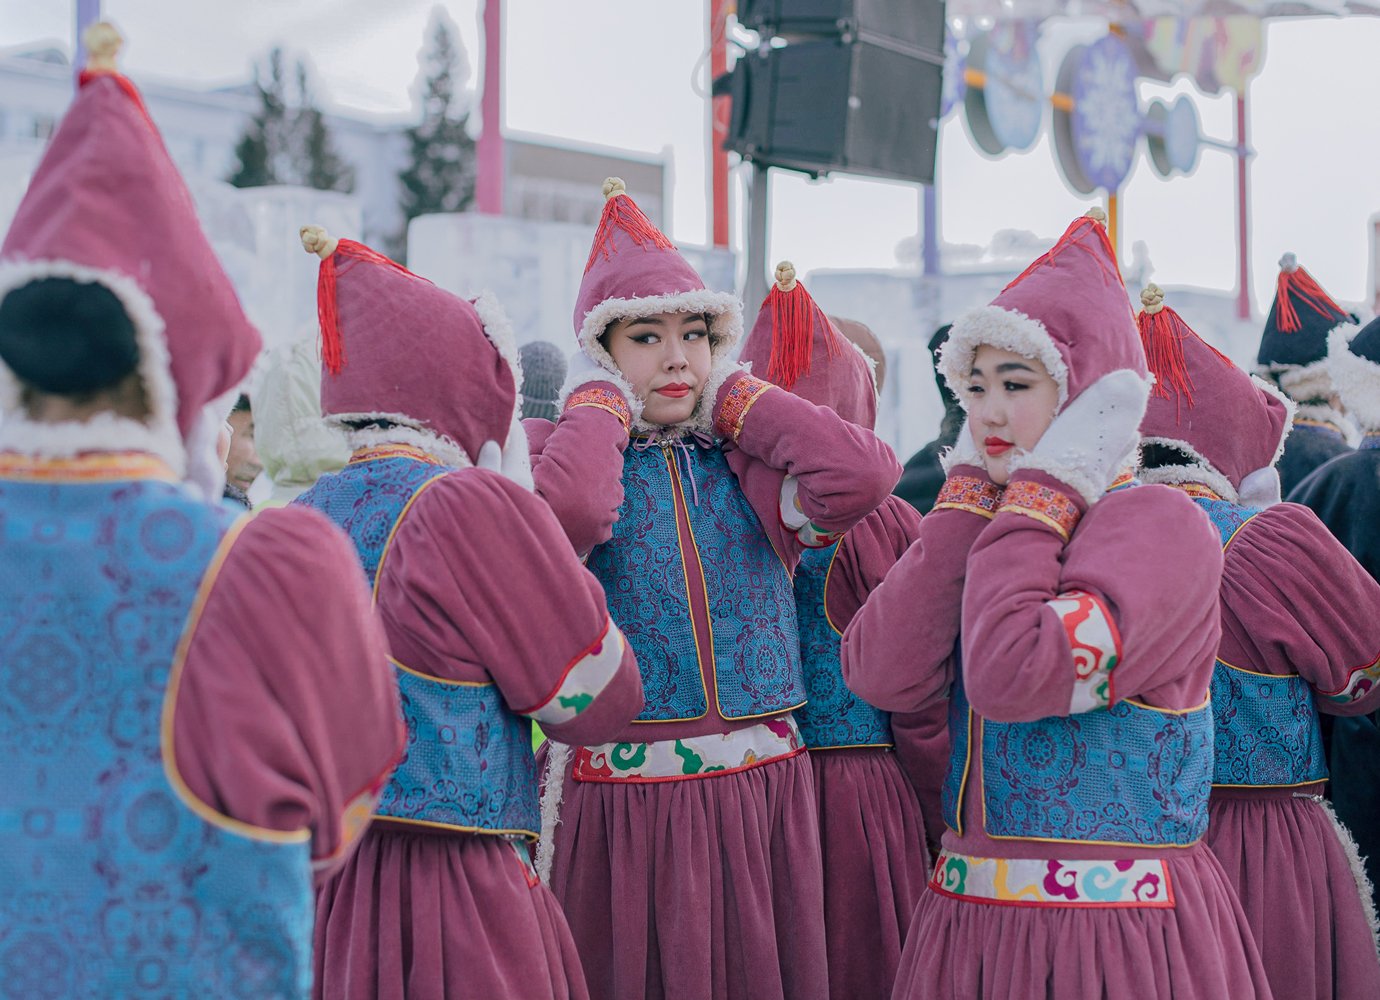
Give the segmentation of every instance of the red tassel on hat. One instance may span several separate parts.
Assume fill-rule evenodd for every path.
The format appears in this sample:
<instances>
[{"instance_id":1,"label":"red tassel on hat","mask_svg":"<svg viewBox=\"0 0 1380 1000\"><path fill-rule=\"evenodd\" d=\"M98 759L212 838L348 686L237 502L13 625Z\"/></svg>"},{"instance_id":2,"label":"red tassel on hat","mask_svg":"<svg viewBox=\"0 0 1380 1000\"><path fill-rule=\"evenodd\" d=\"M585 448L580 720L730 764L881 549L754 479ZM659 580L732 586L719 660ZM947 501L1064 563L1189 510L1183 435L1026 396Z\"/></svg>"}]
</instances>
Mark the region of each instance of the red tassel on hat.
<instances>
[{"instance_id":1,"label":"red tassel on hat","mask_svg":"<svg viewBox=\"0 0 1380 1000\"><path fill-rule=\"evenodd\" d=\"M1304 268L1295 264L1291 253L1281 259L1281 270L1278 277L1276 295L1278 328L1286 334L1299 331L1302 325L1294 305L1296 297L1320 315L1339 322L1350 315L1339 306Z\"/></svg>"},{"instance_id":2,"label":"red tassel on hat","mask_svg":"<svg viewBox=\"0 0 1380 1000\"><path fill-rule=\"evenodd\" d=\"M1136 319L1149 370L1156 378L1152 393L1161 398L1169 399L1171 388L1178 400L1186 400L1191 408L1194 404L1192 375L1186 363L1183 343L1190 338L1198 339L1227 366L1234 364L1228 358L1199 338L1175 310L1163 304L1164 294L1156 285L1150 284L1141 293L1143 309Z\"/></svg>"},{"instance_id":3,"label":"red tassel on hat","mask_svg":"<svg viewBox=\"0 0 1380 1000\"><path fill-rule=\"evenodd\" d=\"M321 257L317 293L318 317L321 336L321 358L328 372L333 375L341 373L345 362L344 342L339 323L336 288L337 280L336 255L376 265L389 267L411 278L426 281L403 266L363 244L347 239L336 240L329 238L325 230L318 226L304 226L299 233L305 250Z\"/></svg>"},{"instance_id":4,"label":"red tassel on hat","mask_svg":"<svg viewBox=\"0 0 1380 1000\"><path fill-rule=\"evenodd\" d=\"M795 279L794 267L788 262L783 262L776 267L776 281L763 304L772 303L772 345L767 378L784 388L791 389L801 376L809 373L812 367L813 333L816 316L823 325L829 357L837 357L841 349L837 332L801 283Z\"/></svg>"},{"instance_id":5,"label":"red tassel on hat","mask_svg":"<svg viewBox=\"0 0 1380 1000\"><path fill-rule=\"evenodd\" d=\"M603 189L606 200L585 269L585 274L592 268L596 259L601 255L606 261L617 250L612 238L615 230L620 230L630 237L639 249L655 248L665 250L676 249L670 241L640 209L626 193L624 182L618 178L609 178L604 182Z\"/></svg>"}]
</instances>

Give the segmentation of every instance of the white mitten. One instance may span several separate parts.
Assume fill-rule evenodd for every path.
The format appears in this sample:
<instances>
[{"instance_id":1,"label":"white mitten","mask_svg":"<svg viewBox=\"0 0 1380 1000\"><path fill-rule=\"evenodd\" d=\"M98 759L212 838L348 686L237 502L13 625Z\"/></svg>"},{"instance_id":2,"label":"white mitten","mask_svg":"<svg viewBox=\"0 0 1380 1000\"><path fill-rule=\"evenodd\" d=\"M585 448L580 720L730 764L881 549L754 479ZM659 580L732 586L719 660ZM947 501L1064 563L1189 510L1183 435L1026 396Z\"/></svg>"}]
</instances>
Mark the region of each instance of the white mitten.
<instances>
[{"instance_id":1,"label":"white mitten","mask_svg":"<svg viewBox=\"0 0 1380 1000\"><path fill-rule=\"evenodd\" d=\"M1030 469L1046 472L1079 492L1088 503L1094 503L1129 463L1140 441L1139 426L1144 414L1151 383L1133 371L1124 369L1112 372L1100 378L1064 407L1029 453L1015 456L1010 463L1011 470Z\"/></svg>"},{"instance_id":2,"label":"white mitten","mask_svg":"<svg viewBox=\"0 0 1380 1000\"><path fill-rule=\"evenodd\" d=\"M519 416L515 415L510 426L507 442L501 446L493 439L482 444L475 467L498 473L530 491L534 489L527 437Z\"/></svg>"},{"instance_id":3,"label":"white mitten","mask_svg":"<svg viewBox=\"0 0 1380 1000\"><path fill-rule=\"evenodd\" d=\"M1243 505L1255 508L1265 508L1281 502L1282 484L1277 470L1273 465L1253 471L1242 479L1238 492L1239 500Z\"/></svg>"},{"instance_id":4,"label":"white mitten","mask_svg":"<svg viewBox=\"0 0 1380 1000\"><path fill-rule=\"evenodd\" d=\"M971 431L968 419L965 418L954 445L940 457L941 464L946 474L958 465L968 465L980 468L985 468L985 464L982 456L977 450Z\"/></svg>"},{"instance_id":5,"label":"white mitten","mask_svg":"<svg viewBox=\"0 0 1380 1000\"><path fill-rule=\"evenodd\" d=\"M584 350L578 350L570 357L564 386L568 392L573 392L585 385L596 382L609 382L621 386L622 379L588 355Z\"/></svg>"}]
</instances>

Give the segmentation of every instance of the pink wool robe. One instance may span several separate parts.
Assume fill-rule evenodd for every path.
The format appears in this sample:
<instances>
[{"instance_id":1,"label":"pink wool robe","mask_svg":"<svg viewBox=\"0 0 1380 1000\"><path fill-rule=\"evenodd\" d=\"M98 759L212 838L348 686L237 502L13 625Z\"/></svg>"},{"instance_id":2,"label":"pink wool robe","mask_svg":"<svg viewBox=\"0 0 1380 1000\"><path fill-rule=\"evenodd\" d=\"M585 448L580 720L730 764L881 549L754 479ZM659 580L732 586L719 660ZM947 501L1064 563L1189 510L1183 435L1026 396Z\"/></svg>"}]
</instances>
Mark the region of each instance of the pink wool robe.
<instances>
[{"instance_id":1,"label":"pink wool robe","mask_svg":"<svg viewBox=\"0 0 1380 1000\"><path fill-rule=\"evenodd\" d=\"M317 913L317 995L324 998L485 998L581 1000L589 995L565 918L547 888L539 884L506 838L449 831L420 832L381 820L373 826L350 861L319 895ZM379 572L376 601L392 655L413 670L452 681L493 681L507 704L521 708L543 703L560 684L564 670L604 632L608 618L600 586L571 553L554 518L539 499L496 473L472 469L454 473L423 491L402 518ZM613 677L585 711L570 722L545 728L553 740L608 739L642 708L641 682L629 648Z\"/></svg>"},{"instance_id":2,"label":"pink wool robe","mask_svg":"<svg viewBox=\"0 0 1380 1000\"><path fill-rule=\"evenodd\" d=\"M944 696L954 679L956 642L961 632L963 678L975 721L1017 722L1069 714L1075 679L1069 639L1058 614L1044 602L1072 589L1091 592L1112 609L1123 652L1113 675L1115 696L1174 711L1201 706L1208 691L1220 630L1216 605L1222 558L1216 533L1184 495L1165 487L1142 486L1106 494L1090 507L1068 487L1044 473L1024 470L1013 475L1070 496L1083 514L1068 541L1043 522L1009 511L990 519L965 510L939 509L923 518L920 538L868 601L844 635L844 673L852 689L885 709L915 711ZM1268 997L1270 993L1242 910L1220 865L1201 842L1187 848L1132 847L989 837L984 830L982 754L974 751L959 806L965 831L945 830L945 850L979 858L1164 860L1173 886L1174 908L1086 908L1000 905L926 892L918 906L893 993L894 998L1157 998ZM986 472L962 465L950 473L986 480Z\"/></svg>"},{"instance_id":3,"label":"pink wool robe","mask_svg":"<svg viewBox=\"0 0 1380 1000\"><path fill-rule=\"evenodd\" d=\"M946 703L940 700L926 712L891 717L894 749L865 747L810 751L819 813L824 877L824 905L831 1000L889 995L915 908L924 889L928 870L928 829L941 830L940 787L947 758ZM831 622L842 630L919 533L920 515L908 504L892 495L843 537L827 579L824 602Z\"/></svg>"},{"instance_id":4,"label":"pink wool robe","mask_svg":"<svg viewBox=\"0 0 1380 1000\"><path fill-rule=\"evenodd\" d=\"M575 781L567 764L554 847L551 887L566 910L595 1000L747 1000L826 1000L828 987L819 831L813 774L805 754L734 773L691 780L648 783ZM847 531L885 498L900 473L895 457L873 434L779 388L769 388L750 407L736 440L720 444L765 533L788 567L795 565L802 544L778 516L783 477L797 477L801 510L822 530ZM584 553L607 540L623 497L621 480L628 435L617 416L599 407L576 406L554 425L528 422L536 489L550 504L576 551ZM726 720L714 707L700 720L627 725L613 740L655 741L726 732L758 724L758 720ZM705 601L690 587L692 614L707 621ZM722 402L740 375L733 375L718 394Z\"/></svg>"},{"instance_id":5,"label":"pink wool robe","mask_svg":"<svg viewBox=\"0 0 1380 1000\"><path fill-rule=\"evenodd\" d=\"M319 882L340 866L355 847L378 792L401 752L403 735L397 698L382 632L372 612L353 548L342 534L318 514L297 508L261 512L245 525L222 564L190 639L173 715L173 746L179 772L193 793L212 808L245 823L280 831L311 829L313 865Z\"/></svg>"},{"instance_id":6,"label":"pink wool robe","mask_svg":"<svg viewBox=\"0 0 1380 1000\"><path fill-rule=\"evenodd\" d=\"M1380 961L1357 876L1364 878L1348 834L1336 827L1318 784L1299 788L1214 788L1207 841L1237 891L1261 952L1264 966L1276 998L1380 998ZM1317 708L1330 714L1357 715L1374 711L1380 702L1380 687L1371 687L1352 699L1340 694L1380 661L1380 587L1307 508L1291 503L1268 507L1239 530L1225 551L1221 604L1222 628L1221 660L1238 667L1265 674L1299 674L1314 689Z\"/></svg>"}]
</instances>

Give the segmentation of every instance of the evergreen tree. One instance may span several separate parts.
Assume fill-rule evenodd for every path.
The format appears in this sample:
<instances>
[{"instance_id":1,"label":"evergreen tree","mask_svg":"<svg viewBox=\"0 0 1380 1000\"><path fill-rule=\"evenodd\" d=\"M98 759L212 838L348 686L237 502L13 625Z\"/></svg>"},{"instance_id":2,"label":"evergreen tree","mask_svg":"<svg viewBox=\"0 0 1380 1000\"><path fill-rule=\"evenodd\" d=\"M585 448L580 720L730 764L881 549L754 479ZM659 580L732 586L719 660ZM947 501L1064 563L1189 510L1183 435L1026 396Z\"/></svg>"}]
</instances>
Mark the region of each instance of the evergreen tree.
<instances>
[{"instance_id":1,"label":"evergreen tree","mask_svg":"<svg viewBox=\"0 0 1380 1000\"><path fill-rule=\"evenodd\" d=\"M352 191L354 184L354 170L337 152L323 114L316 105L310 87L305 64L299 61L297 68L299 107L294 120L295 147L298 182L305 186L321 190Z\"/></svg>"},{"instance_id":2,"label":"evergreen tree","mask_svg":"<svg viewBox=\"0 0 1380 1000\"><path fill-rule=\"evenodd\" d=\"M226 180L238 187L262 186L289 182L280 174L285 158L289 158L289 132L281 49L275 48L270 52L268 80L266 84L260 68L256 63L254 85L260 100L260 108L250 121L236 148L237 166Z\"/></svg>"},{"instance_id":3,"label":"evergreen tree","mask_svg":"<svg viewBox=\"0 0 1380 1000\"><path fill-rule=\"evenodd\" d=\"M468 107L462 91L470 71L455 26L442 7L433 8L425 44L419 55L418 97L421 105L421 122L406 131L410 156L409 166L398 175L402 189L401 205L406 221L423 214L459 212L473 201L475 184L475 140L467 133Z\"/></svg>"},{"instance_id":4,"label":"evergreen tree","mask_svg":"<svg viewBox=\"0 0 1380 1000\"><path fill-rule=\"evenodd\" d=\"M306 65L299 59L296 69L296 100L289 106L282 49L276 47L269 53L267 82L258 66L255 71L255 86L261 106L248 124L236 148L237 166L226 180L239 187L293 184L325 190L351 191L354 183L354 170L337 152L323 114L316 104L311 89Z\"/></svg>"}]
</instances>

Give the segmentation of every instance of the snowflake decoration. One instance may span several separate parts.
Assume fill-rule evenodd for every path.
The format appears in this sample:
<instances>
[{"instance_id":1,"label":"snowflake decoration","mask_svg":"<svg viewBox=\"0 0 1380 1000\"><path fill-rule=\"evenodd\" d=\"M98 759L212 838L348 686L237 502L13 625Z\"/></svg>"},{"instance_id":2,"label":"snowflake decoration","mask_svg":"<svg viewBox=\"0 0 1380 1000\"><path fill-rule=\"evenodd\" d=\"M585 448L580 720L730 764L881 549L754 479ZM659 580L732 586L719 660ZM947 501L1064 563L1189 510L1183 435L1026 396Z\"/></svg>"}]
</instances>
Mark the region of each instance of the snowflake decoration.
<instances>
[{"instance_id":1,"label":"snowflake decoration","mask_svg":"<svg viewBox=\"0 0 1380 1000\"><path fill-rule=\"evenodd\" d=\"M1109 36L1086 49L1075 80L1073 122L1078 160L1087 178L1096 186L1115 191L1129 173L1141 127L1141 117L1135 89L1135 67L1125 46L1116 39Z\"/></svg>"}]
</instances>

